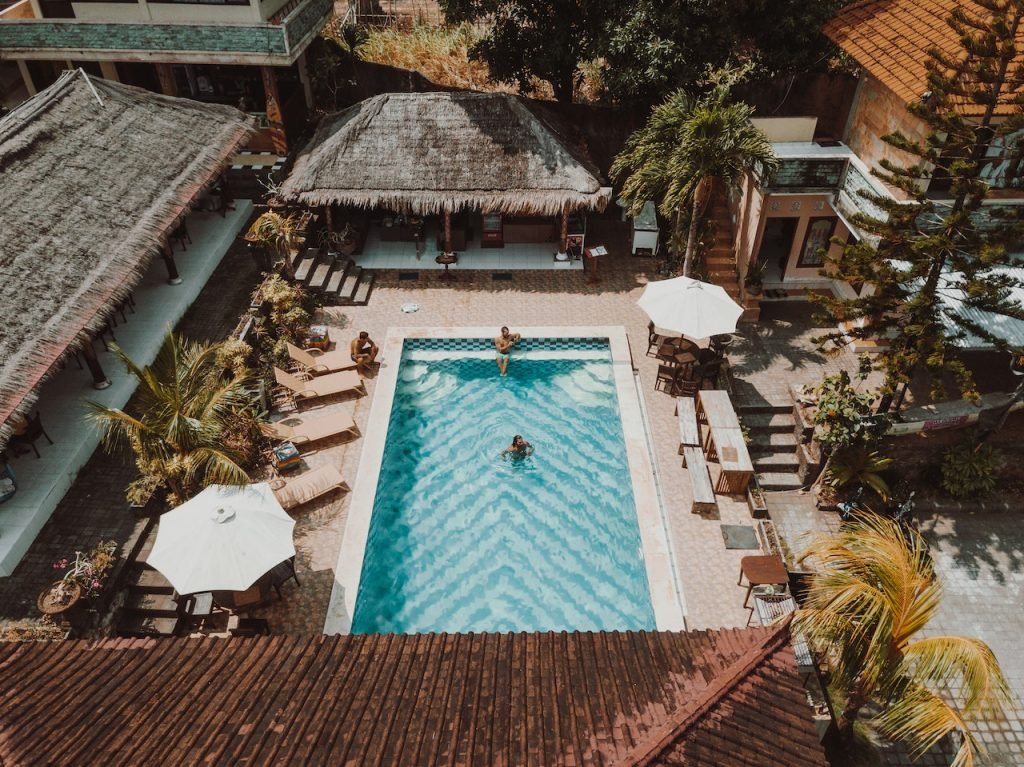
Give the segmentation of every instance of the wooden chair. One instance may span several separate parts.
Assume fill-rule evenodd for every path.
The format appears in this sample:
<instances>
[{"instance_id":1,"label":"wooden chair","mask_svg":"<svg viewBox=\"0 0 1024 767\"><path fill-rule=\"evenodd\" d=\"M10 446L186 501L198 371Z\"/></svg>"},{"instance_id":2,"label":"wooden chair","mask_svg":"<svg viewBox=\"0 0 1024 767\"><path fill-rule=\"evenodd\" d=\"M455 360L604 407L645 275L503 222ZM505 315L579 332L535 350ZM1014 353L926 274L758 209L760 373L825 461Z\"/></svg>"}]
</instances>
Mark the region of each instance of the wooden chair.
<instances>
[{"instance_id":1,"label":"wooden chair","mask_svg":"<svg viewBox=\"0 0 1024 767\"><path fill-rule=\"evenodd\" d=\"M731 334L722 334L720 335L715 335L710 337L710 349L720 356L723 356L734 342L736 338Z\"/></svg>"},{"instance_id":2,"label":"wooden chair","mask_svg":"<svg viewBox=\"0 0 1024 767\"><path fill-rule=\"evenodd\" d=\"M651 356L652 350L658 351L662 345L669 343L671 339L656 332L653 321L648 323L648 345L647 356Z\"/></svg>"},{"instance_id":3,"label":"wooden chair","mask_svg":"<svg viewBox=\"0 0 1024 767\"><path fill-rule=\"evenodd\" d=\"M702 381L698 379L692 379L681 377L677 380L674 394L678 397L695 398L700 390L702 385Z\"/></svg>"},{"instance_id":4,"label":"wooden chair","mask_svg":"<svg viewBox=\"0 0 1024 767\"><path fill-rule=\"evenodd\" d=\"M50 445L54 444L53 440L47 434L41 423L41 415L38 410L36 415L27 421L27 426L21 434L13 435L10 441L13 445L29 445L35 454L37 459L41 457L35 443L40 437L44 437Z\"/></svg>"},{"instance_id":5,"label":"wooden chair","mask_svg":"<svg viewBox=\"0 0 1024 767\"><path fill-rule=\"evenodd\" d=\"M699 365L694 372L694 378L702 383L710 381L713 389L718 387L718 379L723 360L718 359Z\"/></svg>"},{"instance_id":6,"label":"wooden chair","mask_svg":"<svg viewBox=\"0 0 1024 767\"><path fill-rule=\"evenodd\" d=\"M670 394L674 394L677 382L681 373L682 368L672 365L659 365L654 389L664 391Z\"/></svg>"},{"instance_id":7,"label":"wooden chair","mask_svg":"<svg viewBox=\"0 0 1024 767\"><path fill-rule=\"evenodd\" d=\"M283 598L280 587L285 584L288 580L295 580L297 586L302 586L297 576L294 563L295 557L293 556L277 565L269 571L269 576L271 585L277 593L279 598Z\"/></svg>"}]
</instances>

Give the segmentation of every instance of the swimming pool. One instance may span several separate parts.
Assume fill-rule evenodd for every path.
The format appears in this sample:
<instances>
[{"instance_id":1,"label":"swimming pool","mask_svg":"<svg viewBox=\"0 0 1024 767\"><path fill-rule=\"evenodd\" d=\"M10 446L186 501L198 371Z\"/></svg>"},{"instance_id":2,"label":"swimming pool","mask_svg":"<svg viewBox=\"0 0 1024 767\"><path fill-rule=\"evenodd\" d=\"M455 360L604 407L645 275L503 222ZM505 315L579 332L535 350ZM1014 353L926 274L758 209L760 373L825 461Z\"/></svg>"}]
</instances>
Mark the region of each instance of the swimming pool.
<instances>
[{"instance_id":1,"label":"swimming pool","mask_svg":"<svg viewBox=\"0 0 1024 767\"><path fill-rule=\"evenodd\" d=\"M371 633L655 629L680 621L657 609L651 593L663 593L664 562L667 546L657 530L642 530L638 518L635 441L625 439L621 383L633 374L617 368L613 344L609 336L551 337L529 332L513 353L508 376L499 378L489 337L409 337L408 330L399 340L388 338L360 467L325 630ZM522 434L534 445L534 455L520 460L500 456L515 434ZM641 482L642 515L660 524L660 513L651 518L652 489ZM366 473L378 467L372 483Z\"/></svg>"}]
</instances>

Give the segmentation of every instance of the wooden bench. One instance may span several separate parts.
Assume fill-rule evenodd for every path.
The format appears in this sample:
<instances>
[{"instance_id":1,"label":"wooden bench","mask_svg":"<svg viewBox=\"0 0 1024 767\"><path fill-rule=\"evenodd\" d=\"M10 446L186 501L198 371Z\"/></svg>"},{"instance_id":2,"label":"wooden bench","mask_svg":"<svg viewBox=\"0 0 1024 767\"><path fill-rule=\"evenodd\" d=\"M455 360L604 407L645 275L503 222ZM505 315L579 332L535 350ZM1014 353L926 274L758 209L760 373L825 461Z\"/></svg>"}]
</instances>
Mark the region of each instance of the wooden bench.
<instances>
[{"instance_id":1,"label":"wooden bench","mask_svg":"<svg viewBox=\"0 0 1024 767\"><path fill-rule=\"evenodd\" d=\"M676 411L679 427L679 454L683 456L685 447L699 447L701 444L699 424L697 419L695 399L687 397L676 397Z\"/></svg>"},{"instance_id":2,"label":"wooden bench","mask_svg":"<svg viewBox=\"0 0 1024 767\"><path fill-rule=\"evenodd\" d=\"M716 498L709 471L702 449L698 446L688 446L683 448L684 465L688 471L690 479L693 498L692 513L698 513L717 510Z\"/></svg>"}]
</instances>

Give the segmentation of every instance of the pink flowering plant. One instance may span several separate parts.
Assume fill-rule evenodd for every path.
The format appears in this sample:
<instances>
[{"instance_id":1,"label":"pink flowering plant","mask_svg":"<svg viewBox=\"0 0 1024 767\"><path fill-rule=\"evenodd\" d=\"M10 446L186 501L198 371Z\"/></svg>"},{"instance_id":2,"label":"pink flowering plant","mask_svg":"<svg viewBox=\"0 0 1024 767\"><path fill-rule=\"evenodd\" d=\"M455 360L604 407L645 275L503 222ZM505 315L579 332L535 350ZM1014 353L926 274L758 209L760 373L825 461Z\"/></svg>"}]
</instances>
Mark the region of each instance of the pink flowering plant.
<instances>
[{"instance_id":1,"label":"pink flowering plant","mask_svg":"<svg viewBox=\"0 0 1024 767\"><path fill-rule=\"evenodd\" d=\"M53 570L64 571L57 589L65 588L70 591L71 584L77 584L80 588L83 596L89 598L96 596L102 590L105 580L116 560L117 543L113 540L101 541L88 553L76 551L74 560L63 558L53 563Z\"/></svg>"}]
</instances>

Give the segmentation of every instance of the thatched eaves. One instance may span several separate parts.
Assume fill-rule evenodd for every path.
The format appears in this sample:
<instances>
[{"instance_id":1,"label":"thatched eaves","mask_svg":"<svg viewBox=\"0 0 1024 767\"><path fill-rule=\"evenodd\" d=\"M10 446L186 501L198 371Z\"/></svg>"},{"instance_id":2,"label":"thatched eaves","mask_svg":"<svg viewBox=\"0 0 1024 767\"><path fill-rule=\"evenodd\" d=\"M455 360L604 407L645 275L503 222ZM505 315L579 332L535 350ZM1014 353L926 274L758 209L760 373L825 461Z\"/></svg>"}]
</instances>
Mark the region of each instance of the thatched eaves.
<instances>
[{"instance_id":1,"label":"thatched eaves","mask_svg":"<svg viewBox=\"0 0 1024 767\"><path fill-rule=\"evenodd\" d=\"M7 422L14 413L28 414L46 377L73 346L102 328L116 303L131 291L199 192L213 181L253 130L250 120L234 108L168 97L103 79L90 78L79 70L70 72L0 120L0 366L0 447L11 431Z\"/></svg>"},{"instance_id":2,"label":"thatched eaves","mask_svg":"<svg viewBox=\"0 0 1024 767\"><path fill-rule=\"evenodd\" d=\"M460 92L430 93L381 94L324 119L306 149L300 154L282 190L284 199L312 206L331 204L407 211L423 215L472 208L509 214L550 215L569 209L604 209L612 190L602 186L596 170L563 143L554 131L518 98L505 94Z\"/></svg>"}]
</instances>

